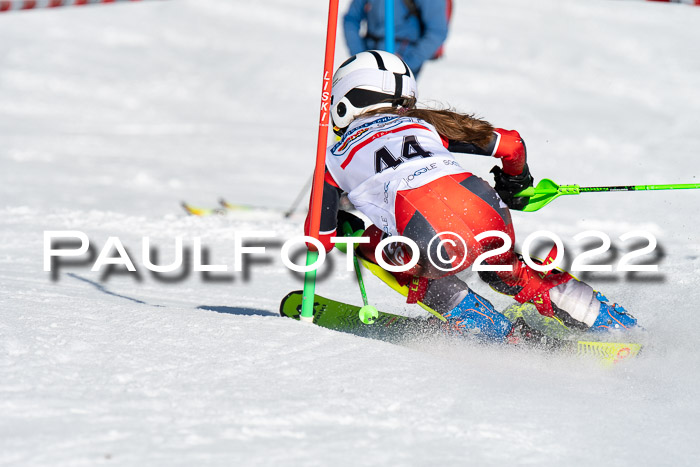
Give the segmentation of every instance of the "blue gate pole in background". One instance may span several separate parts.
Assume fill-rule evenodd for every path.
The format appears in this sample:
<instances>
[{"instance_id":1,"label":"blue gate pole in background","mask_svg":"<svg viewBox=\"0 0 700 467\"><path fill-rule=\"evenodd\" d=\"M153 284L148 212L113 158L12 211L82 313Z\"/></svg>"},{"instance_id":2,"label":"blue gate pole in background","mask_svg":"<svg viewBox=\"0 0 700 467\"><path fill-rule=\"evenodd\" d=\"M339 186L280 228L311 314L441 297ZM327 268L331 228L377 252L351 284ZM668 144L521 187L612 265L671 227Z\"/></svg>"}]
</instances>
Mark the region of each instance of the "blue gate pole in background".
<instances>
[{"instance_id":1,"label":"blue gate pole in background","mask_svg":"<svg viewBox=\"0 0 700 467\"><path fill-rule=\"evenodd\" d=\"M394 53L395 51L395 42L394 19L394 0L385 0L385 49L387 52Z\"/></svg>"}]
</instances>

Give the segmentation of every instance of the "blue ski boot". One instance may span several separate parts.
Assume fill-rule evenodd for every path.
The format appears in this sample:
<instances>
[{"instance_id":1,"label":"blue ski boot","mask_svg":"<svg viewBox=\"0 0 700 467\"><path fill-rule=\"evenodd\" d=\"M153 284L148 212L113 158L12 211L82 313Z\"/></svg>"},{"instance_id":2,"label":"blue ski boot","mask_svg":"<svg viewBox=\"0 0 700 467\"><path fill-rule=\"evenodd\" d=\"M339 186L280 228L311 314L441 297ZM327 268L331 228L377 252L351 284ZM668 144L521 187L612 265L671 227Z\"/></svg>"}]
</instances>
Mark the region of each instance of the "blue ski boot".
<instances>
[{"instance_id":1,"label":"blue ski boot","mask_svg":"<svg viewBox=\"0 0 700 467\"><path fill-rule=\"evenodd\" d=\"M596 298L601 302L599 314L596 320L589 330L595 332L629 329L637 327L637 320L631 315L621 306L617 304L610 305L607 298L598 291Z\"/></svg>"},{"instance_id":2,"label":"blue ski boot","mask_svg":"<svg viewBox=\"0 0 700 467\"><path fill-rule=\"evenodd\" d=\"M473 334L482 337L487 340L494 341L504 341L511 331L512 323L503 315L495 310L493 306L489 301L470 290L468 290L467 294L456 307L443 315L454 330L464 334Z\"/></svg>"}]
</instances>

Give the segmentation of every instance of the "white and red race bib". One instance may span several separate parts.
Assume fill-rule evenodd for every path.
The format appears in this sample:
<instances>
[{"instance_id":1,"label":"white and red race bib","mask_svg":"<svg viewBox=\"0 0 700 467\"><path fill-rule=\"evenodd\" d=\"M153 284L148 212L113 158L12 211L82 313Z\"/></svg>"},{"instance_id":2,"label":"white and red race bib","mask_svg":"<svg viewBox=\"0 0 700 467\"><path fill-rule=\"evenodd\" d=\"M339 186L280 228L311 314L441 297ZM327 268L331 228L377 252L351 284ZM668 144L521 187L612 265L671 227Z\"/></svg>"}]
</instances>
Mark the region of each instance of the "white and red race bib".
<instances>
[{"instance_id":1,"label":"white and red race bib","mask_svg":"<svg viewBox=\"0 0 700 467\"><path fill-rule=\"evenodd\" d=\"M340 188L348 193L350 201L388 235L397 235L394 205L397 191L421 187L443 176L466 172L444 146L439 135L433 126L420 119L390 115L379 115L354 121L339 142L328 149L326 156L326 167Z\"/></svg>"}]
</instances>

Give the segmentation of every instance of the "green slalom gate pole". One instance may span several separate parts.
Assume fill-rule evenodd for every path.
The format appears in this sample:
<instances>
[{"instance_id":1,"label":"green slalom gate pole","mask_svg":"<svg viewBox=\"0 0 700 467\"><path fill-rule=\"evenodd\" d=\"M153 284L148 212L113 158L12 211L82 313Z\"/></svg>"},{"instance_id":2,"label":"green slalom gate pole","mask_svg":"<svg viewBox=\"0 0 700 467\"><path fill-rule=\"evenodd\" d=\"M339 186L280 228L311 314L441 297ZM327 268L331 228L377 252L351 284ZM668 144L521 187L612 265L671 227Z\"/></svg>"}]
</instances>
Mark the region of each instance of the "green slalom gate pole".
<instances>
[{"instance_id":1,"label":"green slalom gate pole","mask_svg":"<svg viewBox=\"0 0 700 467\"><path fill-rule=\"evenodd\" d=\"M688 189L700 189L700 184L672 184L650 185L614 186L590 187L581 187L578 185L559 185L548 179L543 179L538 183L536 187L530 187L516 194L515 197L529 197L530 199L523 211L528 212L536 211L542 208L557 198L564 195L577 195L581 193L600 192L643 191Z\"/></svg>"},{"instance_id":2,"label":"green slalom gate pole","mask_svg":"<svg viewBox=\"0 0 700 467\"><path fill-rule=\"evenodd\" d=\"M330 109L331 90L336 37L338 12L338 0L329 0L329 7L323 77L322 84L318 136L317 143L316 162L313 177L309 215L309 236L318 239L319 234L323 184L325 169L325 154L328 141L328 133ZM313 322L313 309L315 294L316 269L305 273L301 315L300 320L309 322ZM318 252L308 249L306 262L307 266L314 264L318 258Z\"/></svg>"},{"instance_id":3,"label":"green slalom gate pole","mask_svg":"<svg viewBox=\"0 0 700 467\"><path fill-rule=\"evenodd\" d=\"M302 310L300 319L303 321L313 321L313 305L315 298L315 292L316 270L305 272L302 300ZM318 251L307 250L306 265L308 266L316 262L318 258Z\"/></svg>"}]
</instances>

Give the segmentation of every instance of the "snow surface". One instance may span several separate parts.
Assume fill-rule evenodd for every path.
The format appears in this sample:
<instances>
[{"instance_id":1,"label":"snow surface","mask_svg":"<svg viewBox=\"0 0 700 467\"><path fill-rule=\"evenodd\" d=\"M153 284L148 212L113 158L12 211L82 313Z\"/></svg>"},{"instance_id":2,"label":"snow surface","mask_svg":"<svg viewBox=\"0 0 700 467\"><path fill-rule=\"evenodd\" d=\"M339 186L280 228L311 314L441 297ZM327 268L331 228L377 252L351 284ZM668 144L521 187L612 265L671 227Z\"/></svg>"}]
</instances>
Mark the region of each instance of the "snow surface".
<instances>
[{"instance_id":1,"label":"snow surface","mask_svg":"<svg viewBox=\"0 0 700 467\"><path fill-rule=\"evenodd\" d=\"M302 284L279 261L279 245L270 244L269 264L252 264L247 279L240 272L205 280L199 272L166 280L152 276L141 264L141 238L149 236L164 264L174 257L174 236L182 236L188 248L199 235L214 264L233 265L235 231L274 230L277 243L300 232L304 213L285 221L274 209L207 218L186 217L177 204L184 199L196 205L215 206L217 198L286 210L313 167L326 17L326 3L316 0L249 2L229 0L180 0L13 13L0 16L0 407L0 465L576 465L698 465L700 416L696 313L700 297L699 191L591 194L559 200L540 212L514 214L519 240L539 229L553 230L576 252L575 233L602 229L626 250L618 235L638 229L654 232L664 253L659 274L631 277L618 273L589 277L592 284L633 312L649 332L651 343L644 358L609 371L582 360L443 341L410 341L403 347L341 334L276 317L279 299ZM419 83L422 101L444 103L481 116L501 127L518 129L526 140L534 177L584 185L700 183L700 58L700 8L665 3L597 0L472 0L457 3L444 60L426 64ZM98 252L111 235L122 239L141 275L91 272L89 263L61 269L55 281L41 266L44 230L81 230ZM317 286L319 294L360 304L360 296L338 255L335 270ZM381 309L418 315L383 285L365 274L370 300ZM464 156L463 164L487 179L492 160ZM510 302L471 278L470 283L502 308ZM341 38L336 60L348 55Z\"/></svg>"}]
</instances>

